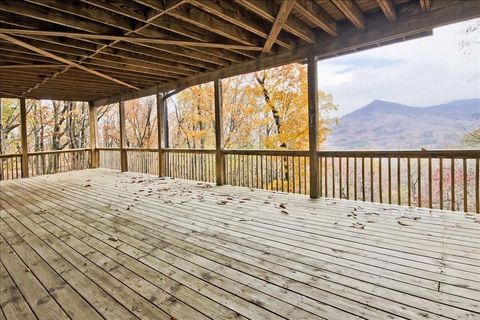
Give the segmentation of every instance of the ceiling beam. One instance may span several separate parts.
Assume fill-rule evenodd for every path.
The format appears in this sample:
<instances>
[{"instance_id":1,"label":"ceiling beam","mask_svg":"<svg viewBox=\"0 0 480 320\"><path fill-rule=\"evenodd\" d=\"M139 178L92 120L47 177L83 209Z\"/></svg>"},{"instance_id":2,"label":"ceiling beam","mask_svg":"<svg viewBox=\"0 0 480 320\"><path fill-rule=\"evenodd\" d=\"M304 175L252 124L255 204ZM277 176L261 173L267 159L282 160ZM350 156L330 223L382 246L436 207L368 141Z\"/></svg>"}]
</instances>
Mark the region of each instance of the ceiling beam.
<instances>
[{"instance_id":1,"label":"ceiling beam","mask_svg":"<svg viewBox=\"0 0 480 320\"><path fill-rule=\"evenodd\" d=\"M342 14L358 28L360 29L364 29L365 27L365 20L362 12L360 9L353 0L331 0L334 5L342 12Z\"/></svg>"},{"instance_id":2,"label":"ceiling beam","mask_svg":"<svg viewBox=\"0 0 480 320\"><path fill-rule=\"evenodd\" d=\"M337 25L335 20L323 9L313 1L305 0L297 0L295 4L295 9L314 23L318 27L322 29L329 34L333 36L337 36L338 34Z\"/></svg>"},{"instance_id":3,"label":"ceiling beam","mask_svg":"<svg viewBox=\"0 0 480 320\"><path fill-rule=\"evenodd\" d=\"M268 37L265 42L262 52L267 53L271 51L272 47L281 31L289 15L295 4L296 0L287 0L282 2L282 4L279 10L275 21L272 27Z\"/></svg>"},{"instance_id":4,"label":"ceiling beam","mask_svg":"<svg viewBox=\"0 0 480 320\"><path fill-rule=\"evenodd\" d=\"M276 16L275 18L274 1L265 1L243 0L233 0L238 4L247 9L252 13L259 16L270 23L274 23ZM297 18L292 15L287 21L284 26L284 30L310 44L315 42L315 36L312 30L308 25Z\"/></svg>"},{"instance_id":5,"label":"ceiling beam","mask_svg":"<svg viewBox=\"0 0 480 320\"><path fill-rule=\"evenodd\" d=\"M74 62L68 60L53 54L49 52L31 45L27 43L5 34L0 33L0 38L22 47L23 47L37 53L54 60L56 60L67 65L80 69L84 71L98 76L117 83L130 88L131 89L139 90L139 88L122 81L114 78L107 75L91 69Z\"/></svg>"},{"instance_id":6,"label":"ceiling beam","mask_svg":"<svg viewBox=\"0 0 480 320\"><path fill-rule=\"evenodd\" d=\"M66 37L84 39L109 40L112 41L121 41L137 43L165 44L183 46L217 48L241 50L261 51L263 47L217 43L172 40L155 38L139 37L121 36L98 34L79 33L71 32L62 32L43 30L6 29L4 28L0 28L0 33L9 34L34 35L41 36L47 36Z\"/></svg>"},{"instance_id":7,"label":"ceiling beam","mask_svg":"<svg viewBox=\"0 0 480 320\"><path fill-rule=\"evenodd\" d=\"M326 35L314 45L300 47L293 51L264 56L254 61L249 61L176 81L167 83L159 86L155 86L136 92L121 95L122 99L128 100L150 95L155 93L168 91L200 84L215 80L257 71L294 62L302 62L312 52L320 59L324 59L370 48L375 45L388 44L415 37L420 34L425 35L430 35L433 28L480 17L480 1L462 1L453 2L437 7L432 7L430 11L422 12L418 3L409 3L398 9L397 22L393 24L385 20L383 13L376 13L369 16L369 28L366 32L346 23L340 26L341 32L336 39ZM119 99L120 95L109 97L94 102L98 106L113 103Z\"/></svg>"},{"instance_id":8,"label":"ceiling beam","mask_svg":"<svg viewBox=\"0 0 480 320\"><path fill-rule=\"evenodd\" d=\"M396 21L396 14L395 7L391 0L377 0L377 2L382 11L389 21L394 22Z\"/></svg>"},{"instance_id":9,"label":"ceiling beam","mask_svg":"<svg viewBox=\"0 0 480 320\"><path fill-rule=\"evenodd\" d=\"M420 5L423 12L424 10L424 12L430 10L431 4L430 0L418 0L420 1Z\"/></svg>"}]
</instances>

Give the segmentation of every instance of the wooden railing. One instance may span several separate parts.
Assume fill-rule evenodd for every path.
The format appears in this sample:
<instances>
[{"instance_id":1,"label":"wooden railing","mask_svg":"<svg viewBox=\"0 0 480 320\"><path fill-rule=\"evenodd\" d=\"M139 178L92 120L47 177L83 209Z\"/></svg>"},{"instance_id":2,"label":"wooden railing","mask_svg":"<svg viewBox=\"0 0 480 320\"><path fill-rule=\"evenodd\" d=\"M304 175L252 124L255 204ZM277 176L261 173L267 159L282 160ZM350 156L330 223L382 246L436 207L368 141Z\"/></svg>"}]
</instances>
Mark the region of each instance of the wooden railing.
<instances>
[{"instance_id":1,"label":"wooden railing","mask_svg":"<svg viewBox=\"0 0 480 320\"><path fill-rule=\"evenodd\" d=\"M77 170L83 170L91 167L90 149L71 149L67 150L45 151L28 153L28 167L30 176L42 175Z\"/></svg>"},{"instance_id":2,"label":"wooden railing","mask_svg":"<svg viewBox=\"0 0 480 320\"><path fill-rule=\"evenodd\" d=\"M159 154L158 149L146 149L134 148L130 148L126 150L127 154L128 171L132 172L136 172L157 175L159 175L159 159L158 161Z\"/></svg>"},{"instance_id":3,"label":"wooden railing","mask_svg":"<svg viewBox=\"0 0 480 320\"><path fill-rule=\"evenodd\" d=\"M319 191L321 197L355 200L469 212L480 212L479 168L480 150L423 150L421 151L318 151ZM272 150L221 150L221 156L224 160L224 168L216 168L216 150L166 149L139 149L129 148L124 150L127 158L127 170L136 172L209 182L216 182L216 169L224 173L223 183L239 186L285 192L304 194L310 194L310 155L308 151ZM31 176L52 173L85 169L91 166L90 149L66 150L28 153L29 172ZM0 155L0 180L21 178L21 154ZM99 167L121 170L121 148L96 148Z\"/></svg>"},{"instance_id":4,"label":"wooden railing","mask_svg":"<svg viewBox=\"0 0 480 320\"><path fill-rule=\"evenodd\" d=\"M423 151L319 151L320 191L320 196L347 199L421 207L456 210L467 212L480 212L479 179L479 165L480 151L474 150L426 150Z\"/></svg>"},{"instance_id":5,"label":"wooden railing","mask_svg":"<svg viewBox=\"0 0 480 320\"><path fill-rule=\"evenodd\" d=\"M21 177L21 160L22 154L9 154L7 155L0 155L0 180L16 179Z\"/></svg>"},{"instance_id":6,"label":"wooden railing","mask_svg":"<svg viewBox=\"0 0 480 320\"><path fill-rule=\"evenodd\" d=\"M225 157L226 183L232 185L294 193L309 194L310 185L309 180L309 151L266 150L224 150Z\"/></svg>"},{"instance_id":7,"label":"wooden railing","mask_svg":"<svg viewBox=\"0 0 480 320\"><path fill-rule=\"evenodd\" d=\"M215 150L195 149L163 149L164 153L164 164L165 166L164 171L166 176L177 178L210 182L215 182L216 177L215 168L216 163L215 160Z\"/></svg>"},{"instance_id":8,"label":"wooden railing","mask_svg":"<svg viewBox=\"0 0 480 320\"><path fill-rule=\"evenodd\" d=\"M96 148L99 159L98 158L99 167L104 168L116 170L121 170L121 166L120 159L121 149L119 148Z\"/></svg>"}]
</instances>

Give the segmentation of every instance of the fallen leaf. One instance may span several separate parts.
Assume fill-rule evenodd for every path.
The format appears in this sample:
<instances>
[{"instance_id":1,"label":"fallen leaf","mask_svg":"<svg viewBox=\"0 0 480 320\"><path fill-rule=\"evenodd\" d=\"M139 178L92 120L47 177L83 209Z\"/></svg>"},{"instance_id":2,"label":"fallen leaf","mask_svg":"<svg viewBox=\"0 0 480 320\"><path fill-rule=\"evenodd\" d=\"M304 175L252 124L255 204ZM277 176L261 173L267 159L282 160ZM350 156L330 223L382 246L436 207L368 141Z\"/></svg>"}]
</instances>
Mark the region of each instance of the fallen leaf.
<instances>
[{"instance_id":1,"label":"fallen leaf","mask_svg":"<svg viewBox=\"0 0 480 320\"><path fill-rule=\"evenodd\" d=\"M108 238L108 240L112 241L116 241L114 242L118 241L118 237L116 237L112 236Z\"/></svg>"},{"instance_id":2,"label":"fallen leaf","mask_svg":"<svg viewBox=\"0 0 480 320\"><path fill-rule=\"evenodd\" d=\"M85 185L83 186L85 187L91 187L91 184L87 184Z\"/></svg>"},{"instance_id":3,"label":"fallen leaf","mask_svg":"<svg viewBox=\"0 0 480 320\"><path fill-rule=\"evenodd\" d=\"M397 219L398 224L402 225L403 226L408 226L410 225L402 221L398 220Z\"/></svg>"}]
</instances>

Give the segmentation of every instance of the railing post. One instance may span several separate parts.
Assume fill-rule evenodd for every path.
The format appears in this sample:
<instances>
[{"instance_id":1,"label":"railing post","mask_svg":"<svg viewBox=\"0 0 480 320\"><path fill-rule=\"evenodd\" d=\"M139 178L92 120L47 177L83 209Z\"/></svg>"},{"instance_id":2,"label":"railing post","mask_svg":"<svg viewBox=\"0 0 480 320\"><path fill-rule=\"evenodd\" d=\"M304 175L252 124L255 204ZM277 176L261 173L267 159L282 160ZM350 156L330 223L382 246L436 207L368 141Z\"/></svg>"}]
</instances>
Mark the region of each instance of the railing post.
<instances>
[{"instance_id":1,"label":"railing post","mask_svg":"<svg viewBox=\"0 0 480 320\"><path fill-rule=\"evenodd\" d=\"M26 101L23 97L20 100L20 109L21 131L21 150L22 148L21 168L22 178L26 178L29 176L28 159L28 154L27 135L26 116L27 118L26 105Z\"/></svg>"},{"instance_id":2,"label":"railing post","mask_svg":"<svg viewBox=\"0 0 480 320\"><path fill-rule=\"evenodd\" d=\"M164 120L166 115L165 112L165 103L164 96L161 92L156 94L157 108L157 126L158 134L157 132L158 148L158 162L159 176L161 177L165 176L164 167L165 162L164 161L165 154L163 148L165 147L163 142L164 136Z\"/></svg>"},{"instance_id":3,"label":"railing post","mask_svg":"<svg viewBox=\"0 0 480 320\"><path fill-rule=\"evenodd\" d=\"M126 128L125 109L125 105L123 100L119 100L119 109L120 131L120 145L121 171L124 172L128 171L127 155L127 151L125 150L126 144Z\"/></svg>"},{"instance_id":4,"label":"railing post","mask_svg":"<svg viewBox=\"0 0 480 320\"><path fill-rule=\"evenodd\" d=\"M225 156L223 152L223 114L222 93L221 80L217 78L214 82L214 89L215 111L215 134L216 156L216 184L220 186L225 183Z\"/></svg>"},{"instance_id":5,"label":"railing post","mask_svg":"<svg viewBox=\"0 0 480 320\"><path fill-rule=\"evenodd\" d=\"M89 130L90 138L89 136L90 150L90 160L91 168L98 168L99 165L99 161L97 149L97 108L94 104L94 102L90 101L89 104Z\"/></svg>"},{"instance_id":6,"label":"railing post","mask_svg":"<svg viewBox=\"0 0 480 320\"><path fill-rule=\"evenodd\" d=\"M318 92L317 69L317 61L313 53L309 53L307 60L308 84L308 107L309 129L309 147L310 169L310 198L319 198L319 156L317 150L318 117Z\"/></svg>"}]
</instances>

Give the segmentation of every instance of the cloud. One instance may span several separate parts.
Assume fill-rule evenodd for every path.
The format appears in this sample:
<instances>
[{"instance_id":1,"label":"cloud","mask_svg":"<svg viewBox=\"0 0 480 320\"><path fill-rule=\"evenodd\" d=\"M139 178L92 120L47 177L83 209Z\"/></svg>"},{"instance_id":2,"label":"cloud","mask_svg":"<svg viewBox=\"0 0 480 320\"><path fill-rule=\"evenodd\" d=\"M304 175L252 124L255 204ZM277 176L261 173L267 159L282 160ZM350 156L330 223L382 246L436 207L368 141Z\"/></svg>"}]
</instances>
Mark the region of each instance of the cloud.
<instances>
[{"instance_id":1,"label":"cloud","mask_svg":"<svg viewBox=\"0 0 480 320\"><path fill-rule=\"evenodd\" d=\"M332 94L335 102L339 104L338 115L343 115L361 107L376 99L380 99L415 106L427 106L445 103L453 100L480 97L480 47L478 39L476 46L469 50L461 49L460 43L469 37L464 31L478 21L472 20L440 28L434 30L433 36L408 41L335 58L320 61L318 68L320 89Z\"/></svg>"}]
</instances>

